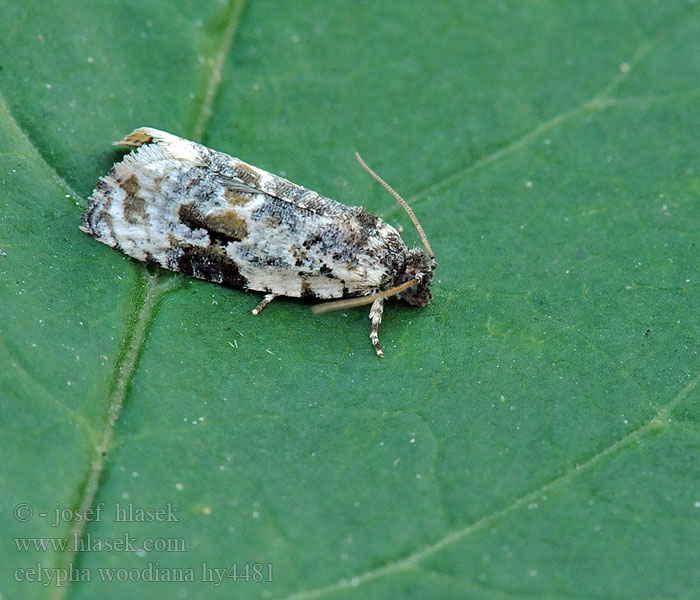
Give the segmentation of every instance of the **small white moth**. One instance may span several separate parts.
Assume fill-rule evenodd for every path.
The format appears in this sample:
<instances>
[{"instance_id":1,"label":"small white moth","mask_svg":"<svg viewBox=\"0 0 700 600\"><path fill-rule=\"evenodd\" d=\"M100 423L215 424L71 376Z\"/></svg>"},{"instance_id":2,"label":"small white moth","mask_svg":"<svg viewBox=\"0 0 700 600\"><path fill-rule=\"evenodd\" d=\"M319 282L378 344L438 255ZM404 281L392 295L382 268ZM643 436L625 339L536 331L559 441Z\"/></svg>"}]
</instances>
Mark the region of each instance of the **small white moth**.
<instances>
[{"instance_id":1,"label":"small white moth","mask_svg":"<svg viewBox=\"0 0 700 600\"><path fill-rule=\"evenodd\" d=\"M101 178L89 199L88 210L82 215L82 231L138 260L154 262L170 270L225 285L266 293L252 314L257 314L277 296L340 300L313 306L315 313L370 304L371 340L378 356L384 355L377 337L385 299L394 295L415 306L426 306L432 298L429 287L437 264L422 227L406 202L356 155L362 166L398 200L416 226L426 250L409 249L394 228L363 208L346 206L233 157L160 130L146 127L137 129L116 144L136 148Z\"/></svg>"}]
</instances>

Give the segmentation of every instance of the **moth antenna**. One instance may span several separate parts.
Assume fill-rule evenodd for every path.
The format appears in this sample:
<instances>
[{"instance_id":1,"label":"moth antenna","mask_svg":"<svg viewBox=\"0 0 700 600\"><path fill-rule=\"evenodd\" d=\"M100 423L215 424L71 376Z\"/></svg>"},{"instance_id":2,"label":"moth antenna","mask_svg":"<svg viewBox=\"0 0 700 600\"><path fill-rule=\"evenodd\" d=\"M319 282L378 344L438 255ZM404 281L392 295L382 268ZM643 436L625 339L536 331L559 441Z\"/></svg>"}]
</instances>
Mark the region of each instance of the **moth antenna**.
<instances>
[{"instance_id":1,"label":"moth antenna","mask_svg":"<svg viewBox=\"0 0 700 600\"><path fill-rule=\"evenodd\" d=\"M434 259L435 257L424 231L413 211L404 199L390 186L367 165L357 151L355 156L365 170L392 195L405 210L409 216L417 230L424 246L430 259Z\"/></svg>"},{"instance_id":2,"label":"moth antenna","mask_svg":"<svg viewBox=\"0 0 700 600\"><path fill-rule=\"evenodd\" d=\"M361 297L327 302L315 305L311 307L312 312L319 314L327 312L341 310L347 308L351 308L373 303L376 299L383 299L398 294L412 286L417 284L421 281L418 279L412 279L400 285L381 292L366 296Z\"/></svg>"}]
</instances>

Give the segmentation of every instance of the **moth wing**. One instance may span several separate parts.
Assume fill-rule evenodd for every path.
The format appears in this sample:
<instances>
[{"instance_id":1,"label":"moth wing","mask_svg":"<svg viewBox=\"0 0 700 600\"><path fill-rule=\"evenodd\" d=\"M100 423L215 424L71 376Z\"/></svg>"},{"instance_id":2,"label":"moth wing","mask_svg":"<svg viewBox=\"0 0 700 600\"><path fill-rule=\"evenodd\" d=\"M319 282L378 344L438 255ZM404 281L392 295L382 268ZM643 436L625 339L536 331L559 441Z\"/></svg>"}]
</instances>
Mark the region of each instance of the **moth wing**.
<instances>
[{"instance_id":1,"label":"moth wing","mask_svg":"<svg viewBox=\"0 0 700 600\"><path fill-rule=\"evenodd\" d=\"M157 129L145 127L137 129L117 143L137 149L114 167L98 184L84 218L84 231L139 260L152 260L167 268L212 281L290 296L307 296L319 299L365 294L386 286L394 269L393 258L406 249L394 230L365 211L344 205L231 156Z\"/></svg>"}]
</instances>

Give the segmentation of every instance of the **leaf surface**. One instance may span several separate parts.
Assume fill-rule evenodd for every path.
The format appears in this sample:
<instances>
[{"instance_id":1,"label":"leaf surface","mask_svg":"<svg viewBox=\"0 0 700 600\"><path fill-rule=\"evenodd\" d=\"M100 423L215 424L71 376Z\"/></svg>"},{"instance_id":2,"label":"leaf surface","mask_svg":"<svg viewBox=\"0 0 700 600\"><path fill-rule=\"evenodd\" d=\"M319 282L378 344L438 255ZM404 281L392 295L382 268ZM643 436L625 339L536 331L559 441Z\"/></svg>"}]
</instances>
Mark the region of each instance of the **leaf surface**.
<instances>
[{"instance_id":1,"label":"leaf surface","mask_svg":"<svg viewBox=\"0 0 700 600\"><path fill-rule=\"evenodd\" d=\"M694 598L700 588L700 443L698 397L700 178L698 174L700 11L694 2L418 2L124 2L76 2L1 2L0 153L0 518L3 598L427 598ZM366 308L314 316L303 301L279 298L257 318L249 314L261 297L143 266L79 232L80 215L97 180L120 155L109 143L144 124L195 139L351 205L361 205L404 229L405 240L418 243L408 219L354 161L355 150L412 204L438 257L433 303L423 310L388 302L380 334L387 357L378 361L370 344ZM50 546L75 534L84 540L79 553Z\"/></svg>"}]
</instances>

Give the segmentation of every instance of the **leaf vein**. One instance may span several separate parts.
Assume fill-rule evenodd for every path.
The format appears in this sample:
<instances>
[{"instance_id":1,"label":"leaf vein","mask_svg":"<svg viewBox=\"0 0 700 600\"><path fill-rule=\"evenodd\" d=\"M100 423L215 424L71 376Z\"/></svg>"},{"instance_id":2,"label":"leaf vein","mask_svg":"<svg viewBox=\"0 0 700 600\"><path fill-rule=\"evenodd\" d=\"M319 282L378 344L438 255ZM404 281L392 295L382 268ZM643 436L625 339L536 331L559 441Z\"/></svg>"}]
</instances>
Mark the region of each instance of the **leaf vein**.
<instances>
[{"instance_id":1,"label":"leaf vein","mask_svg":"<svg viewBox=\"0 0 700 600\"><path fill-rule=\"evenodd\" d=\"M229 12L224 33L221 38L218 50L215 54L201 105L191 131L191 138L201 142L208 124L213 114L213 106L221 84L223 68L233 43L245 5L245 0L230 0L228 8Z\"/></svg>"},{"instance_id":2,"label":"leaf vein","mask_svg":"<svg viewBox=\"0 0 700 600\"><path fill-rule=\"evenodd\" d=\"M4 95L0 90L0 113L4 113L7 119L16 130L18 134L39 159L44 166L51 174L55 181L68 192L73 199L78 199L82 196L76 192L58 172L52 164L47 159L18 121L10 109Z\"/></svg>"},{"instance_id":3,"label":"leaf vein","mask_svg":"<svg viewBox=\"0 0 700 600\"><path fill-rule=\"evenodd\" d=\"M580 114L593 111L600 111L616 104L615 100L609 97L618 85L625 80L628 72L632 69L662 40L670 34L669 30L661 32L651 40L644 40L640 42L628 63L626 69L616 73L614 77L588 100L541 123L510 142L502 146L490 154L480 158L444 177L440 180L427 186L410 196L408 200L409 204L414 204L434 194L459 182L470 174L482 168L498 161L516 152L544 133Z\"/></svg>"},{"instance_id":4,"label":"leaf vein","mask_svg":"<svg viewBox=\"0 0 700 600\"><path fill-rule=\"evenodd\" d=\"M286 596L284 600L310 600L324 597L341 591L355 588L362 584L388 576L395 573L416 568L421 561L456 543L469 535L510 514L569 482L586 472L613 453L636 442L649 432L668 426L670 413L695 389L700 381L700 373L677 393L674 398L660 409L652 419L626 434L572 469L514 500L508 505L485 516L462 528L450 531L437 541L401 559L390 561L379 567L349 578L345 578L331 584L314 589L304 590Z\"/></svg>"},{"instance_id":5,"label":"leaf vein","mask_svg":"<svg viewBox=\"0 0 700 600\"><path fill-rule=\"evenodd\" d=\"M167 281L160 286L160 272L153 275L146 274L145 292L140 300L135 306L136 317L126 339L122 356L115 365L115 377L110 396L106 423L101 442L97 448L86 477L86 481L79 500L79 515L92 506L98 493L107 460L107 455L116 427L121 410L128 394L130 384L138 365L148 330L154 315L157 304L162 295L176 288ZM212 114L212 107L221 83L221 74L238 26L245 0L231 0L229 4L229 15L225 29L217 50L201 107L190 136L196 139L201 138ZM88 521L73 521L68 539L81 539L85 532ZM77 553L70 546L57 560L60 566L67 566ZM67 598L70 588L67 582L64 586L54 588L54 598L58 599ZM28 138L31 147L36 149Z\"/></svg>"}]
</instances>

